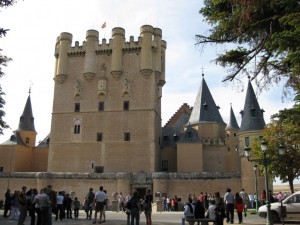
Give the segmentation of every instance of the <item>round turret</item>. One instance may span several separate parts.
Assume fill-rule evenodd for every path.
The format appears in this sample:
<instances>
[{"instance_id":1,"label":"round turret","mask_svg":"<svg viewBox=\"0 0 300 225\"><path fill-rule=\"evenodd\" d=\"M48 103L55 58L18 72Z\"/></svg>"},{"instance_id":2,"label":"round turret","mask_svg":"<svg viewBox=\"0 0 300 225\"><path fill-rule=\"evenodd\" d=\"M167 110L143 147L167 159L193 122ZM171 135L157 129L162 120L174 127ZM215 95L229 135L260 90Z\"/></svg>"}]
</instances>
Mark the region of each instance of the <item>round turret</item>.
<instances>
[{"instance_id":1,"label":"round turret","mask_svg":"<svg viewBox=\"0 0 300 225\"><path fill-rule=\"evenodd\" d=\"M96 30L88 30L86 33L86 40L88 41L92 39L96 39L98 42L99 36L99 32Z\"/></svg>"},{"instance_id":2,"label":"round turret","mask_svg":"<svg viewBox=\"0 0 300 225\"><path fill-rule=\"evenodd\" d=\"M122 49L125 43L125 31L123 28L117 27L112 29L112 46L111 69L111 73L116 79L120 79L119 78L123 72L123 56Z\"/></svg>"},{"instance_id":3,"label":"round turret","mask_svg":"<svg viewBox=\"0 0 300 225\"><path fill-rule=\"evenodd\" d=\"M140 34L142 38L141 57L141 73L145 76L147 77L148 76L153 72L153 67L152 48L152 43L153 27L149 25L145 25L140 28Z\"/></svg>"}]
</instances>

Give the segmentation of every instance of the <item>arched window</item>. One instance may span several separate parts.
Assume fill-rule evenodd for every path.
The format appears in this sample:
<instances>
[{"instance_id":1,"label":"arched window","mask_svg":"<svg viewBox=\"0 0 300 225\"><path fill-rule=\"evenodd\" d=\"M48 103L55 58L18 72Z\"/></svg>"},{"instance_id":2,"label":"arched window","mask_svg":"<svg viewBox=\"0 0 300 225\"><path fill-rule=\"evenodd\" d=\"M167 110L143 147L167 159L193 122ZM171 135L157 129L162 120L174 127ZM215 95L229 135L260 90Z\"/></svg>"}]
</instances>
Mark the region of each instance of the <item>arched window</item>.
<instances>
[{"instance_id":1,"label":"arched window","mask_svg":"<svg viewBox=\"0 0 300 225\"><path fill-rule=\"evenodd\" d=\"M77 119L74 121L74 134L80 134L81 126L81 120Z\"/></svg>"}]
</instances>

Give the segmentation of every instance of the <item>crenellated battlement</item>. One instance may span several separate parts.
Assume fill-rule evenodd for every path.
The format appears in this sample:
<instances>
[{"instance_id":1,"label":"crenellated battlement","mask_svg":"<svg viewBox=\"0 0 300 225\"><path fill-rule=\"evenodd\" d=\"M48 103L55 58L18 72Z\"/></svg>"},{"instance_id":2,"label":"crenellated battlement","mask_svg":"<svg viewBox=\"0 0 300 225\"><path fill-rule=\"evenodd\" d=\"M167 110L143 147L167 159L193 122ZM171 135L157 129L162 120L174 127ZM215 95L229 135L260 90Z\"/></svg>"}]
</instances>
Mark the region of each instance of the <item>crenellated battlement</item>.
<instances>
[{"instance_id":1,"label":"crenellated battlement","mask_svg":"<svg viewBox=\"0 0 300 225\"><path fill-rule=\"evenodd\" d=\"M97 72L97 56L106 55L111 58L111 68L109 68L110 72L115 79L119 79L123 72L123 67L124 55L134 53L140 57L140 73L146 78L153 73L155 77L157 77L159 86L163 86L165 82L165 58L166 42L162 40L162 30L159 28L154 28L150 25L144 25L140 27L140 35L135 42L133 35L126 42L125 33L125 29L118 27L112 29L111 37L109 40L103 39L99 43L99 32L96 30L88 30L86 33L86 40L80 45L78 41L74 41L76 45L72 46L72 34L65 32L61 33L56 42L55 49L56 65L55 76L55 80L62 84L67 79L68 75L68 70L67 66L69 61L69 57L84 57L84 71L83 75L87 81L93 80Z\"/></svg>"}]
</instances>

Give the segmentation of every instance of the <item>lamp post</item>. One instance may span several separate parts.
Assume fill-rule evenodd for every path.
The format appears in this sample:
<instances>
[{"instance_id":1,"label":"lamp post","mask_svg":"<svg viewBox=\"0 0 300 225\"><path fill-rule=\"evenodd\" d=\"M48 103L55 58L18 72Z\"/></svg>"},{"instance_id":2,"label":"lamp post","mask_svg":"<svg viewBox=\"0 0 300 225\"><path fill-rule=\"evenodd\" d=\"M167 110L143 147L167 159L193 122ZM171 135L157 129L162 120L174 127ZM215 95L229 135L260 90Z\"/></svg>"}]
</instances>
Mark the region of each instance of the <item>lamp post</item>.
<instances>
[{"instance_id":1,"label":"lamp post","mask_svg":"<svg viewBox=\"0 0 300 225\"><path fill-rule=\"evenodd\" d=\"M263 162L264 168L265 185L266 193L266 200L267 214L267 218L266 225L273 225L273 222L271 216L271 209L269 191L269 186L268 171L267 166L268 168L268 160L266 155L267 149L268 151L268 146L266 141L262 141L261 144L261 149L263 152L263 159L250 159L250 152L251 148L247 146L245 149L245 157L246 157L248 161L259 162ZM279 148L279 153L280 155L284 155L285 153L285 149L283 145L280 145Z\"/></svg>"},{"instance_id":2,"label":"lamp post","mask_svg":"<svg viewBox=\"0 0 300 225\"><path fill-rule=\"evenodd\" d=\"M256 194L255 203L255 207L257 213L258 211L258 189L257 174L257 165L255 162L253 168L255 175L255 196Z\"/></svg>"}]
</instances>

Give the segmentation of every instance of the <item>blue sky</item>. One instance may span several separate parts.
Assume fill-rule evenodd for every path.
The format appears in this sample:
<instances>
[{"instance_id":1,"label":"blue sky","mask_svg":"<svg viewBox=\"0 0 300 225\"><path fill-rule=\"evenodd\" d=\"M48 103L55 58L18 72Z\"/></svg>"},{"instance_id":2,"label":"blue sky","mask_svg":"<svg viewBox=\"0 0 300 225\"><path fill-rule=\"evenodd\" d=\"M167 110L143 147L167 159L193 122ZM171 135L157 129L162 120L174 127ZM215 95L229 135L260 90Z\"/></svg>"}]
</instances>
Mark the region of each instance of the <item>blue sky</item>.
<instances>
[{"instance_id":1,"label":"blue sky","mask_svg":"<svg viewBox=\"0 0 300 225\"><path fill-rule=\"evenodd\" d=\"M231 84L226 85L220 81L226 75L226 70L218 66L212 61L216 55L224 51L228 46L207 46L203 49L195 45L195 34L208 34L209 26L203 21L203 17L198 13L203 4L202 0L123 0L90 0L86 1L72 0L53 0L49 1L31 0L23 0L6 9L1 9L0 16L1 26L10 29L6 37L0 39L0 48L3 49L3 53L13 59L4 70L6 75L0 80L5 96L6 104L4 109L7 114L4 119L10 125L11 129L7 129L0 138L0 144L9 138L13 130L17 129L19 118L23 111L31 84L31 97L36 129L38 133L37 141L41 140L50 132L52 103L54 83L53 79L54 73L54 50L56 38L62 32L69 32L73 34L73 43L78 40L81 45L85 38L86 30L95 29L100 32L100 39L104 38L108 40L111 36L111 30L115 27L123 27L126 31L125 37L128 41L131 35L137 40L141 26L147 24L161 28L163 32L163 39L167 41L166 60L166 83L163 88L162 107L162 124L164 125L183 103L187 103L192 107L201 81L202 67L204 68L205 79L217 104L221 107L220 111L224 121L227 122L231 103L239 124L240 124L240 116L239 111L243 109L245 94L242 87L236 87ZM265 119L268 123L270 116L282 108L290 107L292 103L281 103L282 86L276 86L267 92L263 92L258 98L260 105L265 111ZM100 28L105 21L107 25L105 29ZM247 85L247 78L243 83Z\"/></svg>"}]
</instances>

